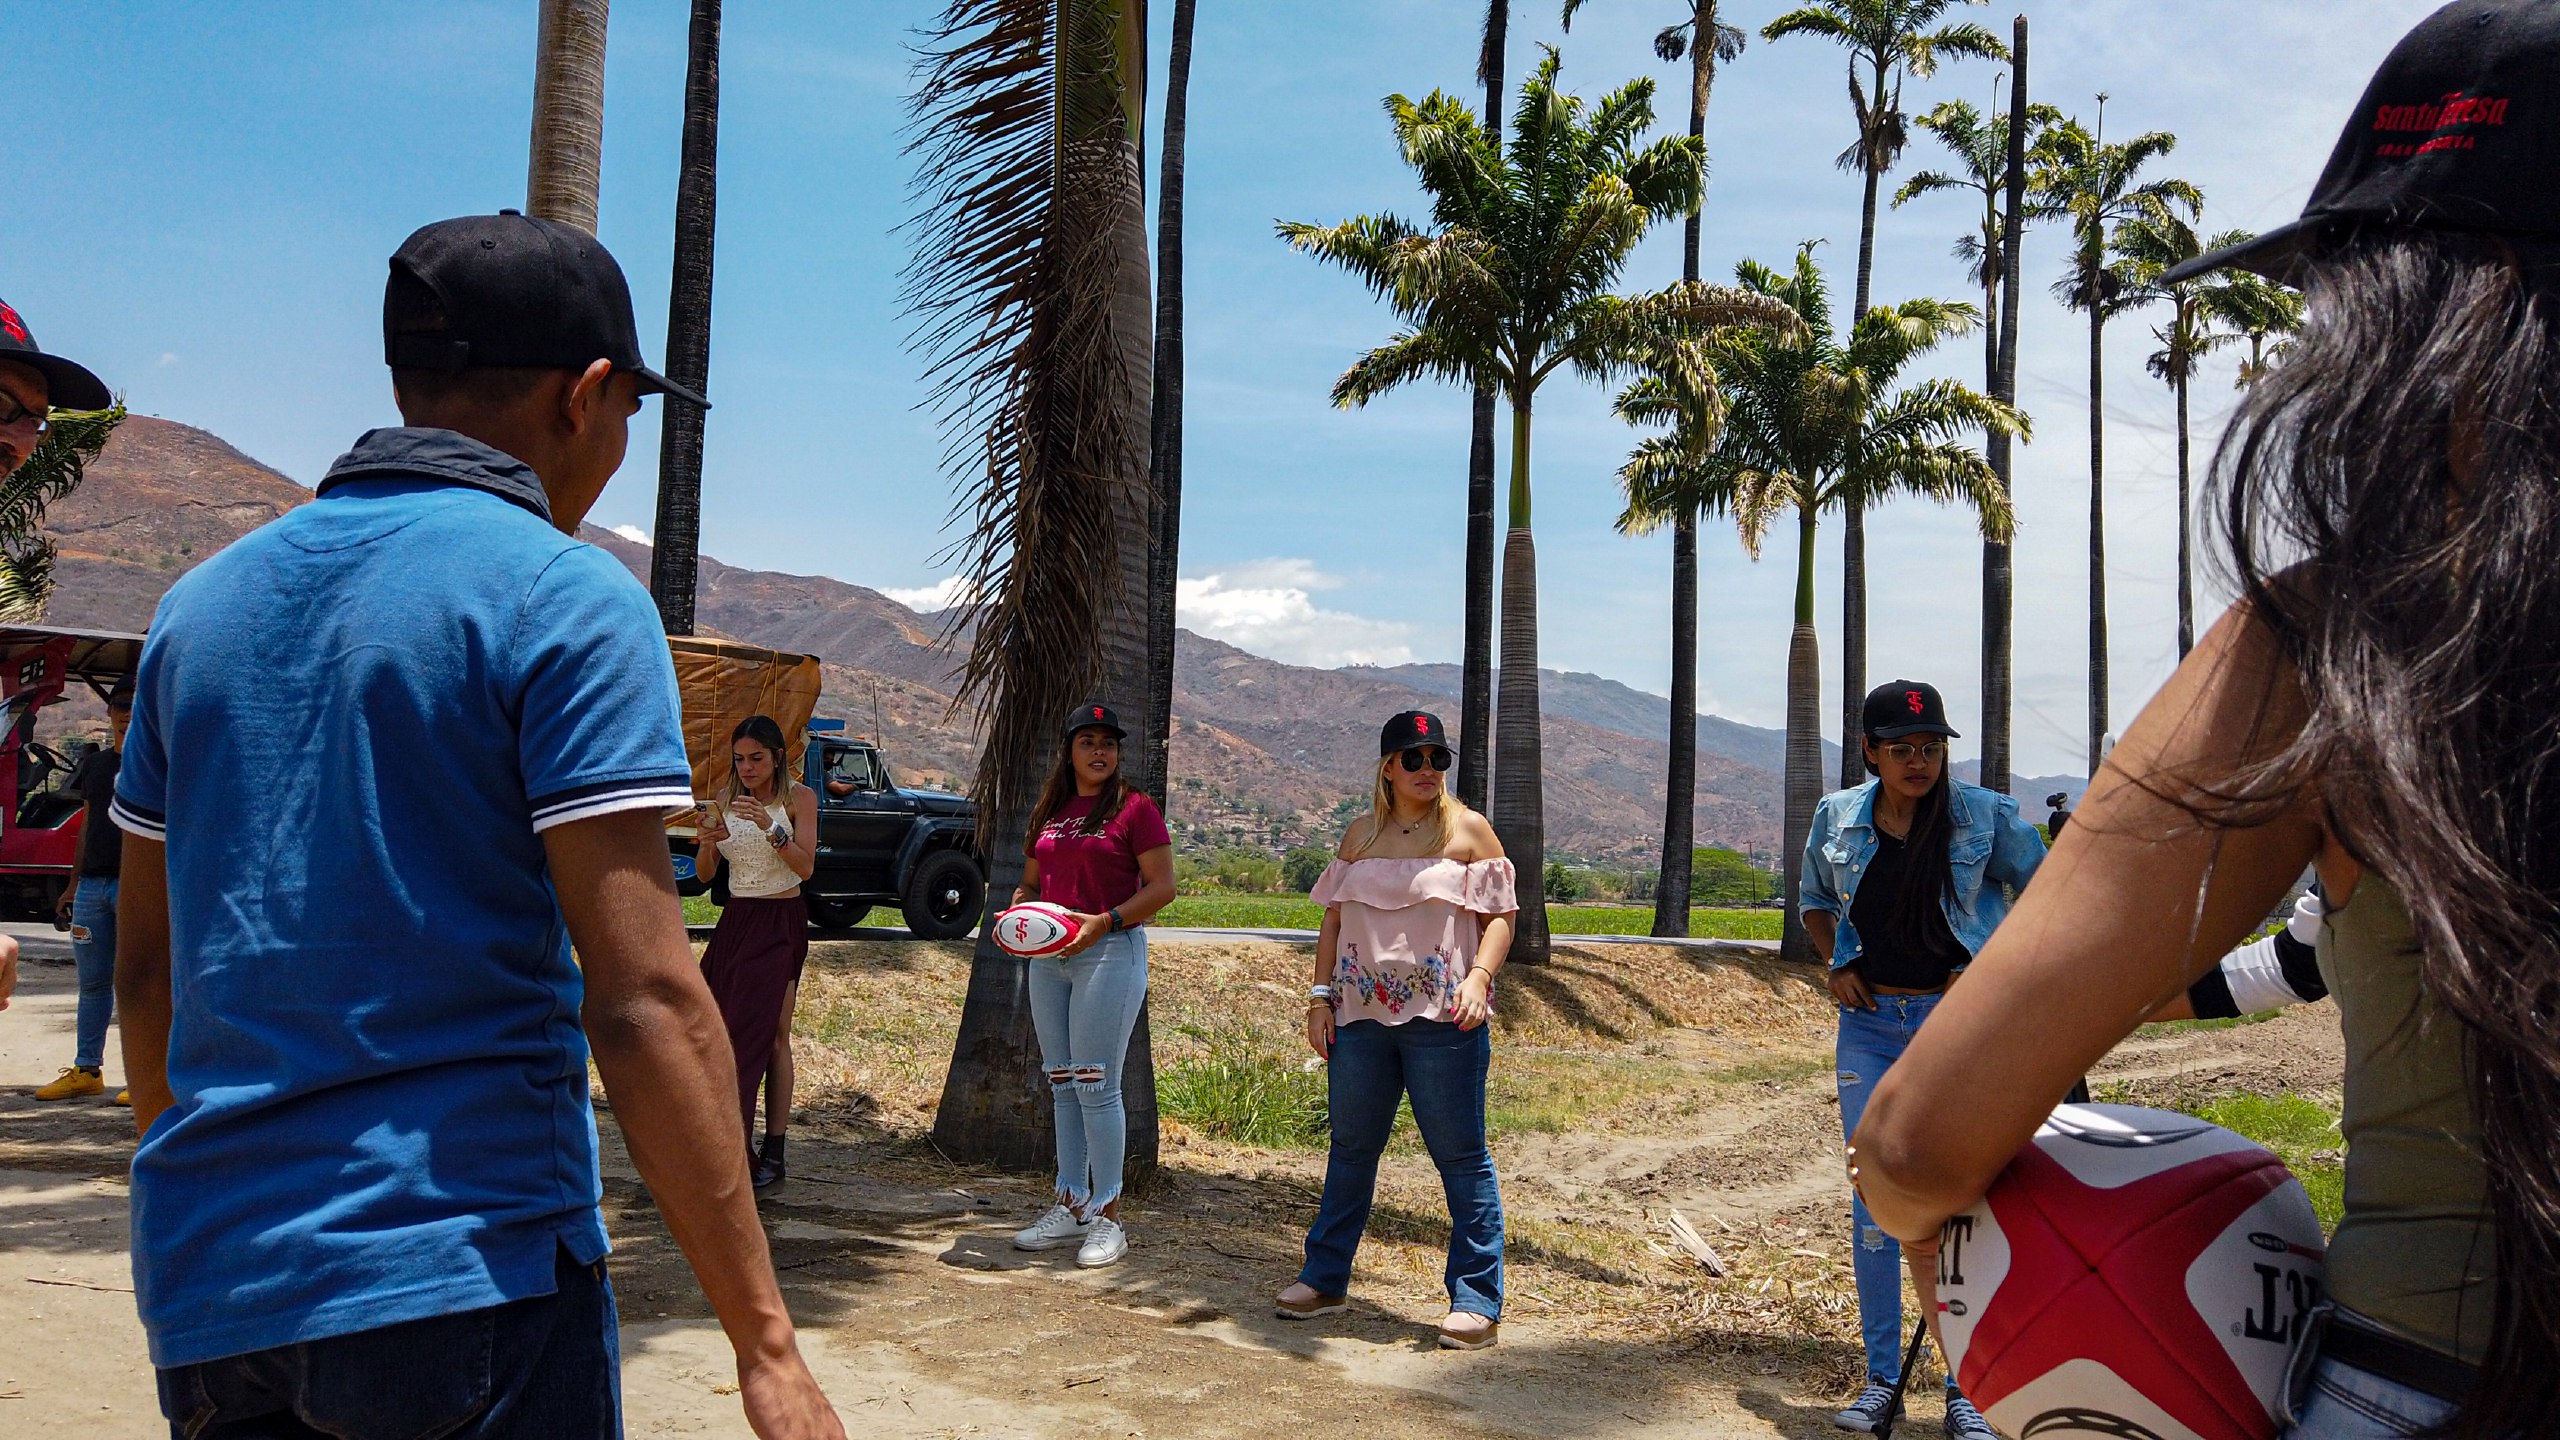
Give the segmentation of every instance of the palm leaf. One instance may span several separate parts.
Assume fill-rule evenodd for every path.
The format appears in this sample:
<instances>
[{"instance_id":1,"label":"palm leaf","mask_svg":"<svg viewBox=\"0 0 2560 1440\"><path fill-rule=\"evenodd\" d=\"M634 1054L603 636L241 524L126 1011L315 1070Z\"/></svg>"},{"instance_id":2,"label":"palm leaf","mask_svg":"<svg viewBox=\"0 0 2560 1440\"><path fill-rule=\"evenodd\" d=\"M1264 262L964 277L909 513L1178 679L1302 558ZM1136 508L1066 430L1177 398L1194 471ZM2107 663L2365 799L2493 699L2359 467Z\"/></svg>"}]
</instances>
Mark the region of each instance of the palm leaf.
<instances>
[{"instance_id":1,"label":"palm leaf","mask_svg":"<svg viewBox=\"0 0 2560 1440\"><path fill-rule=\"evenodd\" d=\"M127 414L122 404L94 412L53 411L44 434L17 470L0 479L0 622L27 623L40 619L51 594L56 547L41 531L46 507L76 490L84 478L86 466L98 456Z\"/></svg>"}]
</instances>

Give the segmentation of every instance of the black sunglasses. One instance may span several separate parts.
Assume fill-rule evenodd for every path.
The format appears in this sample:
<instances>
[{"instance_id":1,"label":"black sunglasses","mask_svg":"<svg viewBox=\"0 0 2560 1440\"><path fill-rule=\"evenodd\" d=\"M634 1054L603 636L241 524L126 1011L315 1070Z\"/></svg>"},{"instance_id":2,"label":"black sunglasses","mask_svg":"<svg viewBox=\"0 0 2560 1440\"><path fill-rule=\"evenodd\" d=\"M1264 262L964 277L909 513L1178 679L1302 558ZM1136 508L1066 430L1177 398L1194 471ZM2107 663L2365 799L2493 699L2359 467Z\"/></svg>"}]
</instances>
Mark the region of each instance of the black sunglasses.
<instances>
[{"instance_id":1,"label":"black sunglasses","mask_svg":"<svg viewBox=\"0 0 2560 1440\"><path fill-rule=\"evenodd\" d=\"M1418 772L1423 768L1426 757L1430 768L1436 772L1445 772L1451 768L1454 758L1450 750L1439 747L1424 747L1403 750L1400 754L1400 764L1406 772Z\"/></svg>"}]
</instances>

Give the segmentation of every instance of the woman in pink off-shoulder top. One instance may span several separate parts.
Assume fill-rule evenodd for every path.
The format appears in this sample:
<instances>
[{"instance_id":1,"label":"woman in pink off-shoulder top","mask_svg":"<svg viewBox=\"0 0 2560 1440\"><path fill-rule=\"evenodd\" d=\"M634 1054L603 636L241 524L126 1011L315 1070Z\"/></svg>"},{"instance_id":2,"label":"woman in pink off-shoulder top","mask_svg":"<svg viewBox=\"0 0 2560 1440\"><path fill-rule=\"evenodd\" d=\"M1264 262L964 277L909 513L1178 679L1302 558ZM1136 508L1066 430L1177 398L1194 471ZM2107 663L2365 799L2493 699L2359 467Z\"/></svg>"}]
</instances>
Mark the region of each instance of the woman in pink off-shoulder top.
<instances>
[{"instance_id":1,"label":"woman in pink off-shoulder top","mask_svg":"<svg viewBox=\"0 0 2560 1440\"><path fill-rule=\"evenodd\" d=\"M1327 1062L1332 1139L1324 1191L1299 1277L1275 1301L1282 1318L1307 1319L1344 1310L1353 1258L1371 1209L1379 1160L1401 1101L1409 1096L1420 1133L1441 1174L1453 1221L1446 1281L1452 1306L1438 1333L1442 1347L1479 1350L1496 1342L1501 1308L1503 1216L1484 1127L1494 981L1514 932L1514 874L1488 822L1448 794L1444 782L1454 754L1437 716L1405 711L1384 726L1371 814L1353 823L1312 895L1325 909L1308 1011L1308 1040Z\"/></svg>"}]
</instances>

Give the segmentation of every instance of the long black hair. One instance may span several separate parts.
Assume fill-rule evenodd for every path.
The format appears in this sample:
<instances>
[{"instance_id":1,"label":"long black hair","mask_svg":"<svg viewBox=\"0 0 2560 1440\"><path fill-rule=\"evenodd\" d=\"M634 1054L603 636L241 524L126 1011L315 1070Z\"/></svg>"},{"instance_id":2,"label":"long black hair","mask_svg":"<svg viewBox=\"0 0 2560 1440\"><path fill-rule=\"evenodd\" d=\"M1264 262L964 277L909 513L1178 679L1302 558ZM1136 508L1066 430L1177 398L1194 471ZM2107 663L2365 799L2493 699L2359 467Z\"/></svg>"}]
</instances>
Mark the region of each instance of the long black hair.
<instances>
[{"instance_id":1,"label":"long black hair","mask_svg":"<svg viewBox=\"0 0 2560 1440\"><path fill-rule=\"evenodd\" d=\"M1060 808L1077 797L1079 792L1074 770L1074 733L1069 734L1059 748L1058 755L1033 808L1025 836L1026 853L1036 844L1038 837ZM1099 834L1116 817L1129 794L1121 767L1116 765L1110 775L1105 779L1080 827L1080 833L1087 835Z\"/></svg>"},{"instance_id":2,"label":"long black hair","mask_svg":"<svg viewBox=\"0 0 2560 1440\"><path fill-rule=\"evenodd\" d=\"M2488 1348L2477 1387L2446 1433L2480 1438L2545 1432L2560 1397L2560 1127L2560 327L2552 275L2497 237L2391 230L2351 239L2309 267L2307 321L2292 355L2257 385L2218 455L2213 485L2232 580L2297 674L2308 715L2282 751L2249 766L2226 790L2187 801L2199 818L2226 826L2259 823L2306 790L2323 805L2328 833L2401 895L2413 924L2425 991L2461 1023L2493 1218L2496 1271Z\"/></svg>"},{"instance_id":3,"label":"long black hair","mask_svg":"<svg viewBox=\"0 0 2560 1440\"><path fill-rule=\"evenodd\" d=\"M1936 783L1918 801L1903 844L1904 858L1900 885L1888 915L1887 927L1889 939L1906 955L1925 955L1945 932L1943 904L1953 896L1951 793L1951 762L1942 762ZM1868 744L1883 745L1893 743L1870 734L1864 737ZM1909 743L1929 743L1935 736L1912 736Z\"/></svg>"}]
</instances>

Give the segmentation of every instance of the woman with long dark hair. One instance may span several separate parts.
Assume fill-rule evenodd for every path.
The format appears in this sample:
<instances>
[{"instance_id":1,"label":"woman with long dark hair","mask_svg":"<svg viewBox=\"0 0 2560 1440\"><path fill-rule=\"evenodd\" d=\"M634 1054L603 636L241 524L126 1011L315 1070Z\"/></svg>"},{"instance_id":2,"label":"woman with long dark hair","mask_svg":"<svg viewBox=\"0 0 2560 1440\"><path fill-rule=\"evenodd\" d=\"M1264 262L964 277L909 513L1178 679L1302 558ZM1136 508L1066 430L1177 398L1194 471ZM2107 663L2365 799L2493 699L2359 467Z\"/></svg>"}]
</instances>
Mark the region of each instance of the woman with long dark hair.
<instances>
[{"instance_id":1,"label":"woman with long dark hair","mask_svg":"<svg viewBox=\"0 0 2560 1440\"><path fill-rule=\"evenodd\" d=\"M1409 710L1385 722L1369 814L1354 820L1311 895L1324 909L1307 1011L1307 1041L1326 1065L1332 1136L1323 1191L1299 1276L1274 1301L1281 1319L1307 1320L1345 1310L1354 1257L1371 1212L1379 1162L1402 1102L1409 1100L1418 1130L1441 1176L1452 1224L1445 1281L1451 1307L1437 1338L1443 1348L1477 1350L1497 1343L1503 1296L1504 1222L1496 1174L1486 1141L1486 1098L1495 976L1505 960L1516 918L1516 877L1489 823L1450 794L1444 781L1455 755L1438 716Z\"/></svg>"},{"instance_id":2,"label":"woman with long dark hair","mask_svg":"<svg viewBox=\"0 0 2560 1440\"><path fill-rule=\"evenodd\" d=\"M784 1178L793 1075L788 1047L797 989L808 951L808 917L799 886L813 872L817 829L815 793L792 780L783 731L769 716L752 715L733 729L731 783L707 804L697 840L697 873L707 875L725 861L728 897L701 964L723 1017L736 1062L743 1132L747 1136L754 1188L766 1190ZM767 1102L762 1149L754 1145L756 1100L761 1089Z\"/></svg>"},{"instance_id":3,"label":"woman with long dark hair","mask_svg":"<svg viewBox=\"0 0 2560 1440\"><path fill-rule=\"evenodd\" d=\"M1012 901L1044 899L1070 910L1079 929L1060 954L1026 959L1028 996L1053 1100L1059 1166L1054 1207L1013 1239L1017 1248L1036 1251L1075 1246L1080 1267L1110 1266L1126 1253L1128 1238L1118 1219L1128 1126L1122 1088L1124 1062L1147 985L1145 923L1175 896L1171 838L1161 812L1147 796L1128 787L1119 769L1125 731L1107 705L1087 704L1071 712L1063 728L1061 753L1033 810L1025 838L1026 864Z\"/></svg>"},{"instance_id":4,"label":"woman with long dark hair","mask_svg":"<svg viewBox=\"0 0 2560 1440\"><path fill-rule=\"evenodd\" d=\"M2253 388L2219 455L2213 481L2223 557L2240 597L2145 710L2103 767L2041 880L1876 1098L1853 1145L1854 1178L1881 1223L1913 1244L1914 1278L1927 1286L1940 1222L1984 1192L2070 1081L2252 929L2310 864L2325 896L2316 950L2345 1035L2345 1212L2327 1250L2327 1300L2304 1329L2288 1434L2309 1437L2546 1435L2560 1409L2560 913L2560 299L2549 122L2535 107L2560 69L2560 8L2465 1L2436 12L2396 48L2358 106L2302 221L2191 268L2238 264L2303 285L2308 315L2293 353Z\"/></svg>"},{"instance_id":5,"label":"woman with long dark hair","mask_svg":"<svg viewBox=\"0 0 2560 1440\"><path fill-rule=\"evenodd\" d=\"M1805 929L1830 968L1828 985L1839 1006L1836 1078L1844 1135L1854 1132L1871 1096L2008 911L2010 893L2025 886L2045 856L2044 843L2010 797L1952 779L1947 742L1956 737L1934 686L1898 679L1871 691L1862 706L1863 758L1875 780L1825 797L1818 808L1803 859L1801 905ZM1867 1373L1860 1395L1833 1419L1842 1429L1873 1432L1891 1411L1903 1361L1901 1257L1897 1245L1852 1195L1853 1263ZM1945 1432L1962 1440L1992 1440L1994 1433L1949 1377Z\"/></svg>"}]
</instances>

